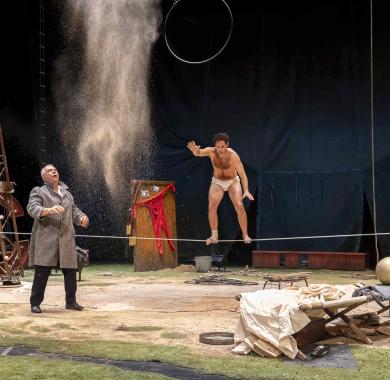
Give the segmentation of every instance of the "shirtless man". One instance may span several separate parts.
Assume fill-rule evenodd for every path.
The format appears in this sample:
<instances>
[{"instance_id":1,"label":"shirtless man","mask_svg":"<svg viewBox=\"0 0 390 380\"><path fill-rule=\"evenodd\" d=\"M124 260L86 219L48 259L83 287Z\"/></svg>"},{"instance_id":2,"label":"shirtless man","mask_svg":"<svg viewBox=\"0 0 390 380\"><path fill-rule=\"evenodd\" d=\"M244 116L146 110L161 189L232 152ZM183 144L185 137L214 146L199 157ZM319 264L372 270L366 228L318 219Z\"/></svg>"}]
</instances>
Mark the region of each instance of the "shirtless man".
<instances>
[{"instance_id":1,"label":"shirtless man","mask_svg":"<svg viewBox=\"0 0 390 380\"><path fill-rule=\"evenodd\" d=\"M211 235L206 241L207 245L218 242L218 222L217 209L226 191L227 191L234 206L237 213L239 224L242 232L244 243L251 244L251 239L248 234L247 229L247 216L243 204L243 199L246 197L252 201L255 200L248 189L248 180L242 163L239 156L233 149L229 148L229 136L225 133L217 133L213 138L214 147L208 147L201 149L194 141L190 141L187 146L194 156L202 157L206 156L210 157L214 171L209 191L208 217L211 230Z\"/></svg>"}]
</instances>

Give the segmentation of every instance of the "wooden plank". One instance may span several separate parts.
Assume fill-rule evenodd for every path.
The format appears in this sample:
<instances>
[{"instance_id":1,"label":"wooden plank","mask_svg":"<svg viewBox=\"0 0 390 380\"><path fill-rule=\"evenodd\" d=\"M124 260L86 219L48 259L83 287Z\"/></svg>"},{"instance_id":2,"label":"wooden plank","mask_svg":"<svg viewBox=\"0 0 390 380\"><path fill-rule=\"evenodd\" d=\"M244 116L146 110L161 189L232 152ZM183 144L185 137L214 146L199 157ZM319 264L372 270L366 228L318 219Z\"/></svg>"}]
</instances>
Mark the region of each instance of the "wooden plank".
<instances>
[{"instance_id":1,"label":"wooden plank","mask_svg":"<svg viewBox=\"0 0 390 380\"><path fill-rule=\"evenodd\" d=\"M280 266L280 257L279 252L271 252L273 251L268 252L252 251L252 264L254 268L275 268Z\"/></svg>"},{"instance_id":2,"label":"wooden plank","mask_svg":"<svg viewBox=\"0 0 390 380\"><path fill-rule=\"evenodd\" d=\"M299 268L300 266L300 254L296 252L291 252L287 254L285 254L285 267L288 268Z\"/></svg>"},{"instance_id":3,"label":"wooden plank","mask_svg":"<svg viewBox=\"0 0 390 380\"><path fill-rule=\"evenodd\" d=\"M327 254L323 254L315 252L312 252L308 253L308 267L310 268L317 269L321 269L326 268L327 264L328 256Z\"/></svg>"}]
</instances>

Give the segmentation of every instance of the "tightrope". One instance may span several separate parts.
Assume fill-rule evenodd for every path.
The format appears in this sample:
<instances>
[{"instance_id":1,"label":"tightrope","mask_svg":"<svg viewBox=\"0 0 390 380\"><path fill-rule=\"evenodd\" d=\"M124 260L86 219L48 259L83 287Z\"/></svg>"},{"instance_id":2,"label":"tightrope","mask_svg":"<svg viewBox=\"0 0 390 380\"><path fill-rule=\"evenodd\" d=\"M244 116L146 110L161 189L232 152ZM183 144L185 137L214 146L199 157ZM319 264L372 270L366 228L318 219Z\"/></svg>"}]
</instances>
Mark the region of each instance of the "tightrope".
<instances>
[{"instance_id":1,"label":"tightrope","mask_svg":"<svg viewBox=\"0 0 390 380\"><path fill-rule=\"evenodd\" d=\"M256 238L252 239L251 238L252 242L271 241L299 240L310 239L325 239L334 238L368 236L385 236L390 235L390 232L384 232L382 233L373 233L351 234L322 235L308 236L281 237L261 238ZM207 240L205 239L173 238L159 237L161 238L151 237L123 236L102 235L75 235L76 237L83 238L89 238L93 239L97 238L102 239L113 239L126 240L130 239L143 240L156 240L167 241L190 242L204 242ZM15 235L30 236L32 233L16 232L1 232L0 234L7 235ZM222 239L217 241L220 243L226 243L243 242L243 239Z\"/></svg>"}]
</instances>

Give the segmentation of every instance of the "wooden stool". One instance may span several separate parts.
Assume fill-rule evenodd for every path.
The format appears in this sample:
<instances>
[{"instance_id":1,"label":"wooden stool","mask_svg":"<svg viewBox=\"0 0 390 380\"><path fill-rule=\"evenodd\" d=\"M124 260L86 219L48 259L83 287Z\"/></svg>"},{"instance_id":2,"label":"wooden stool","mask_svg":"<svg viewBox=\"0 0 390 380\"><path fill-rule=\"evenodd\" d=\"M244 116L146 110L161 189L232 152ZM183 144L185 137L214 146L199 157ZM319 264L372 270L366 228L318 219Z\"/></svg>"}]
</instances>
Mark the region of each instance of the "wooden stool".
<instances>
[{"instance_id":1,"label":"wooden stool","mask_svg":"<svg viewBox=\"0 0 390 380\"><path fill-rule=\"evenodd\" d=\"M268 273L263 276L263 279L266 280L263 286L264 290L267 284L268 283L272 284L274 283L278 284L278 288L280 289L281 287L281 283L287 282L288 284L289 282L292 287L294 282L304 281L307 287L309 285L308 284L307 280L310 274L306 273L299 273L289 274L285 275Z\"/></svg>"}]
</instances>

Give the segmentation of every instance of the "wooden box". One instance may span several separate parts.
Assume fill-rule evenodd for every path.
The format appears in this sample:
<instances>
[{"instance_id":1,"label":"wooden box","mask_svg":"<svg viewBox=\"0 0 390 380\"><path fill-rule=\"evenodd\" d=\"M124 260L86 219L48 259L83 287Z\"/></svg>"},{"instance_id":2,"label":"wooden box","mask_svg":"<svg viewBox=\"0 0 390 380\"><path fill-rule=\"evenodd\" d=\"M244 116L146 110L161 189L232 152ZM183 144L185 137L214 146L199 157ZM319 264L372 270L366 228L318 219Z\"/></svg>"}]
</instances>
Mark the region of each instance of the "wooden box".
<instances>
[{"instance_id":1,"label":"wooden box","mask_svg":"<svg viewBox=\"0 0 390 380\"><path fill-rule=\"evenodd\" d=\"M178 254L176 241L170 241L171 245L167 240L160 240L161 244L159 248L152 222L152 202L165 216L166 224L169 231L169 237L162 228L160 238L176 238L176 213L174 183L167 181L139 180L132 181L133 197L131 206L132 220L131 236L136 236L134 251L134 271L150 271L176 267L178 262ZM137 239L140 238L154 238L149 240Z\"/></svg>"},{"instance_id":2,"label":"wooden box","mask_svg":"<svg viewBox=\"0 0 390 380\"><path fill-rule=\"evenodd\" d=\"M333 269L362 271L365 270L365 259L366 253L356 252L338 252L306 251L252 251L252 261L253 267L274 268L280 267L291 268Z\"/></svg>"},{"instance_id":3,"label":"wooden box","mask_svg":"<svg viewBox=\"0 0 390 380\"><path fill-rule=\"evenodd\" d=\"M268 252L258 253L261 251L252 251L252 264L254 268L274 268L279 267L280 263L280 257L279 252L274 252L270 251Z\"/></svg>"}]
</instances>

